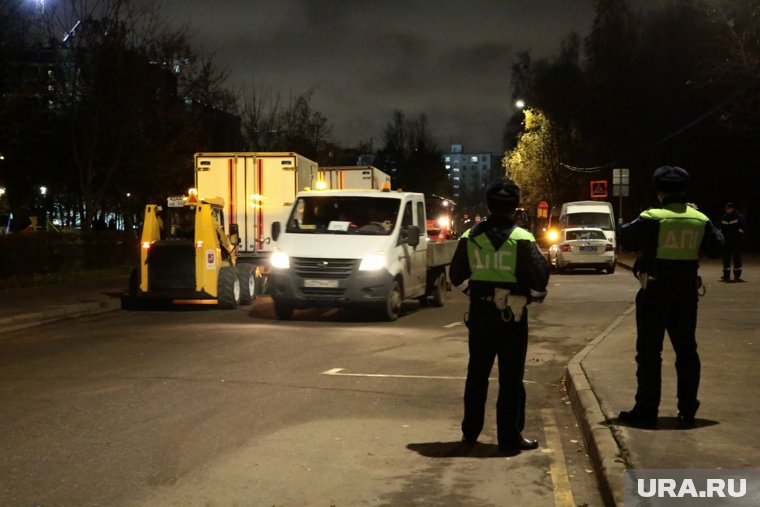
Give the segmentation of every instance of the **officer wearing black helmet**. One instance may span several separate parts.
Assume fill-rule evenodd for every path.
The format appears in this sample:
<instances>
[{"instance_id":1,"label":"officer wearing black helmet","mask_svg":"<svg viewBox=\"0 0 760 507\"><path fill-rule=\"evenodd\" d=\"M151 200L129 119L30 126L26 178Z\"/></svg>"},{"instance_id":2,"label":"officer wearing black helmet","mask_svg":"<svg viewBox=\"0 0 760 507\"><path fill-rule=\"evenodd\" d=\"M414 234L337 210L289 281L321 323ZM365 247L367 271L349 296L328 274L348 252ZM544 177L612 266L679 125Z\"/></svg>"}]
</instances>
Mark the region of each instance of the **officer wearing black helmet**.
<instances>
[{"instance_id":1,"label":"officer wearing black helmet","mask_svg":"<svg viewBox=\"0 0 760 507\"><path fill-rule=\"evenodd\" d=\"M723 237L705 215L685 203L685 195L689 181L689 173L680 167L663 166L653 173L653 182L661 207L646 210L635 220L620 227L618 235L622 249L640 253L633 268L641 286L636 298L637 345L637 392L633 409L619 413L619 421L642 427L656 427L661 394L661 354L666 330L676 354L677 388L679 421L684 426L692 426L700 403L697 397L701 368L695 336L697 319L698 287L702 280L698 276L698 260L701 253L715 259L720 255Z\"/></svg>"},{"instance_id":2,"label":"officer wearing black helmet","mask_svg":"<svg viewBox=\"0 0 760 507\"><path fill-rule=\"evenodd\" d=\"M495 360L498 356L499 390L497 405L497 436L499 448L509 453L538 448L538 441L525 439L522 434L525 422L525 392L523 380L528 334L528 314L526 305L533 301L541 303L546 295L550 266L540 251L531 233L516 226L513 217L519 202L520 190L513 182L497 181L489 185L486 195L490 216L464 233L459 242L450 267L451 282L470 295L470 306L466 321L469 331L469 362L464 397L464 417L462 423L462 441L468 444L475 444L483 428L489 376Z\"/></svg>"}]
</instances>

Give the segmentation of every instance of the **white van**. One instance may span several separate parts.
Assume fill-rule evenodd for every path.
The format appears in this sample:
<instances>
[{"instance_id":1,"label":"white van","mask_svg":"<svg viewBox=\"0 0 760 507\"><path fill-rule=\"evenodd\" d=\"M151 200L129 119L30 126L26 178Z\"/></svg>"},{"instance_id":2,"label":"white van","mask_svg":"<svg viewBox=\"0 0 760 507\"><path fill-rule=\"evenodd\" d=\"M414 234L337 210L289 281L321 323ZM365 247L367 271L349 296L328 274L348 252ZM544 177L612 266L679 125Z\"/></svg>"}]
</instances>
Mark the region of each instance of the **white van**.
<instances>
[{"instance_id":1,"label":"white van","mask_svg":"<svg viewBox=\"0 0 760 507\"><path fill-rule=\"evenodd\" d=\"M278 319L289 319L295 308L357 306L375 308L388 320L395 320L400 314L403 299L416 298L425 303L429 296L435 305L442 306L447 283L445 266L450 263L457 241L438 243L426 241L425 199L422 193L359 190L351 191L327 190L298 193L286 223L273 223L272 237L276 242L272 256L269 286Z\"/></svg>"},{"instance_id":2,"label":"white van","mask_svg":"<svg viewBox=\"0 0 760 507\"><path fill-rule=\"evenodd\" d=\"M561 208L559 220L560 228L565 229L581 227L599 228L603 230L606 238L611 242L617 252L616 229L612 203L601 201L576 201L564 203Z\"/></svg>"}]
</instances>

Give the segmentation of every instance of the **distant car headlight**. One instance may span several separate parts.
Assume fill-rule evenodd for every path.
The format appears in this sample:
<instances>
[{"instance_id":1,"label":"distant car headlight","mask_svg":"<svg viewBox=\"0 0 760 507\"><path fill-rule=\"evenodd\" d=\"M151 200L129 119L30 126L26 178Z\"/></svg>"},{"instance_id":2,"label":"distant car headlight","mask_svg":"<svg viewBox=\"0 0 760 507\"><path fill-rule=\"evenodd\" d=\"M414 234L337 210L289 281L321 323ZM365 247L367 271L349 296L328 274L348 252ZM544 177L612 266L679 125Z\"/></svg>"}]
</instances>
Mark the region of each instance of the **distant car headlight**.
<instances>
[{"instance_id":1,"label":"distant car headlight","mask_svg":"<svg viewBox=\"0 0 760 507\"><path fill-rule=\"evenodd\" d=\"M385 266L385 254L372 254L363 257L360 264L359 269L361 271L373 271L381 269Z\"/></svg>"},{"instance_id":2,"label":"distant car headlight","mask_svg":"<svg viewBox=\"0 0 760 507\"><path fill-rule=\"evenodd\" d=\"M437 225L442 228L448 228L450 223L449 218L445 216L440 216L437 221Z\"/></svg>"},{"instance_id":3,"label":"distant car headlight","mask_svg":"<svg viewBox=\"0 0 760 507\"><path fill-rule=\"evenodd\" d=\"M270 261L273 268L284 269L289 269L289 258L288 254L282 251L274 251L271 256Z\"/></svg>"},{"instance_id":4,"label":"distant car headlight","mask_svg":"<svg viewBox=\"0 0 760 507\"><path fill-rule=\"evenodd\" d=\"M559 238L559 234L558 231L552 229L547 232L547 237L551 242L555 242Z\"/></svg>"}]
</instances>

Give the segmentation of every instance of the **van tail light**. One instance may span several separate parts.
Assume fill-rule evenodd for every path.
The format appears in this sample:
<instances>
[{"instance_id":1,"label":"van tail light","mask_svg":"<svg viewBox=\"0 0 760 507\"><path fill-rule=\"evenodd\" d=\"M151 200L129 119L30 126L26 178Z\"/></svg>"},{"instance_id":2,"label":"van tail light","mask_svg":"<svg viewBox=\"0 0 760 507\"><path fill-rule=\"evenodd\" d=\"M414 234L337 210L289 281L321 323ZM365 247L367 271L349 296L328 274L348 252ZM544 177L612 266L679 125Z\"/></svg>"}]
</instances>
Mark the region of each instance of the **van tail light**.
<instances>
[{"instance_id":1,"label":"van tail light","mask_svg":"<svg viewBox=\"0 0 760 507\"><path fill-rule=\"evenodd\" d=\"M614 249L613 245L608 243L605 247L605 251L613 251Z\"/></svg>"},{"instance_id":2,"label":"van tail light","mask_svg":"<svg viewBox=\"0 0 760 507\"><path fill-rule=\"evenodd\" d=\"M567 244L564 244L560 246L560 251L563 252L570 252L571 250L571 246Z\"/></svg>"}]
</instances>

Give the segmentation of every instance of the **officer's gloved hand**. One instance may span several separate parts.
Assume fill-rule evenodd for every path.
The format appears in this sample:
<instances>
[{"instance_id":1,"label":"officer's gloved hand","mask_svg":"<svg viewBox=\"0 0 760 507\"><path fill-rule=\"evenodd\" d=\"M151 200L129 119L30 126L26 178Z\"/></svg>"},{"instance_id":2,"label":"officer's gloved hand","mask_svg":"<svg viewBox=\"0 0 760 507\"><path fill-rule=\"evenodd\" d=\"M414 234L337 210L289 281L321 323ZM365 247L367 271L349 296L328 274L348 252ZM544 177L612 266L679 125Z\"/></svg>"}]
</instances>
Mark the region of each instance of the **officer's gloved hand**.
<instances>
[{"instance_id":1,"label":"officer's gloved hand","mask_svg":"<svg viewBox=\"0 0 760 507\"><path fill-rule=\"evenodd\" d=\"M547 295L547 291L539 291L531 290L530 292L530 296L531 302L542 303Z\"/></svg>"}]
</instances>

